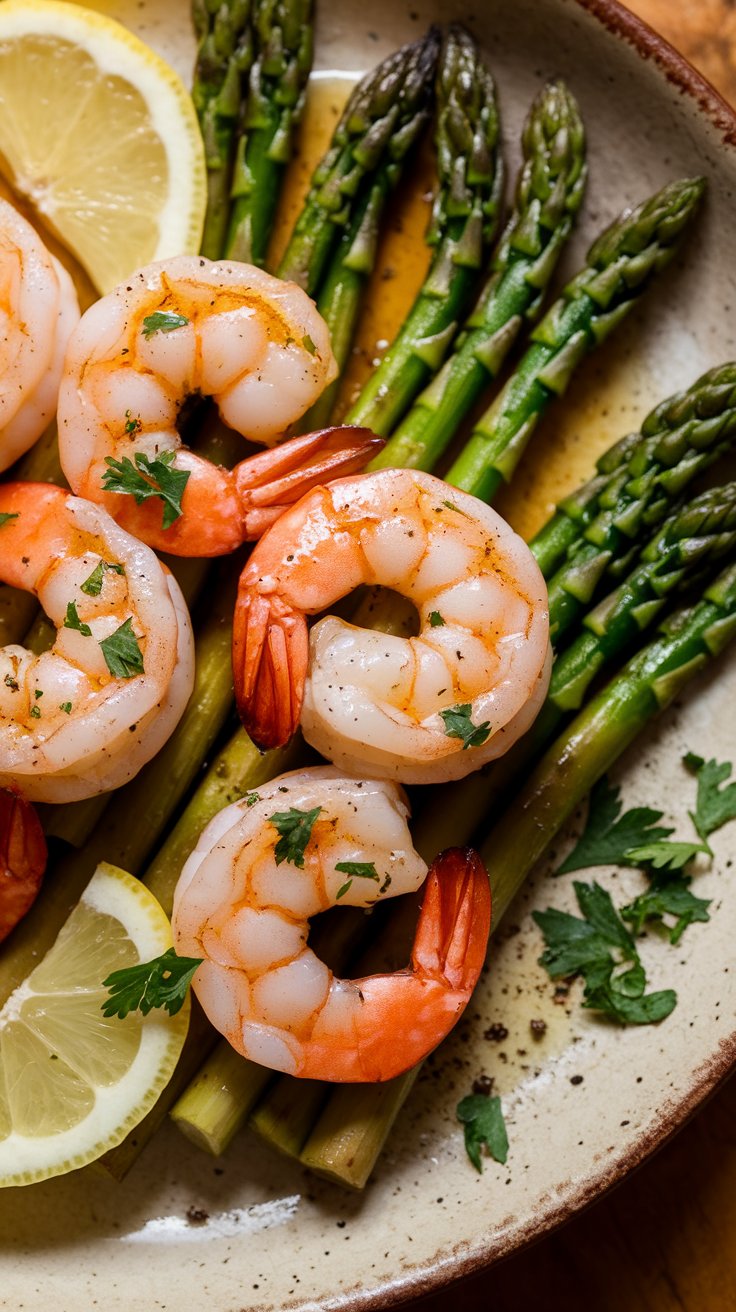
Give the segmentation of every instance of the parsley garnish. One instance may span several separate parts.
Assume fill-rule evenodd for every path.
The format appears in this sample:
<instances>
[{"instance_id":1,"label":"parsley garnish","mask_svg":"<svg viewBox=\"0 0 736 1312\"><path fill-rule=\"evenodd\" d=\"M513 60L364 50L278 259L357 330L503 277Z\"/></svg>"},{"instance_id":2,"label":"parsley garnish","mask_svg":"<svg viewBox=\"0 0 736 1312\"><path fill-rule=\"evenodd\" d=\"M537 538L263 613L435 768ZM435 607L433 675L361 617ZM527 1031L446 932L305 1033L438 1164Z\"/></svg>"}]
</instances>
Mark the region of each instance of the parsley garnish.
<instances>
[{"instance_id":1,"label":"parsley garnish","mask_svg":"<svg viewBox=\"0 0 736 1312\"><path fill-rule=\"evenodd\" d=\"M435 610L429 613L429 622L431 627L438 627L445 626L445 621L440 612Z\"/></svg>"},{"instance_id":2,"label":"parsley garnish","mask_svg":"<svg viewBox=\"0 0 736 1312\"><path fill-rule=\"evenodd\" d=\"M708 910L710 901L695 896L690 890L691 878L680 874L674 877L667 875L655 875L648 889L637 897L633 902L622 908L621 915L631 925L634 934L640 934L645 923L652 920L664 923L667 930L670 943L677 944L688 925L695 922L707 922L710 918ZM675 916L675 924L664 922L664 916Z\"/></svg>"},{"instance_id":3,"label":"parsley garnish","mask_svg":"<svg viewBox=\"0 0 736 1312\"><path fill-rule=\"evenodd\" d=\"M137 505L157 496L163 503L163 529L169 528L182 514L182 500L185 488L190 476L190 471L174 469L175 452L167 451L151 460L145 453L135 452L135 466L128 456L119 461L112 457L105 457L105 462L109 467L102 477L102 486L106 491L133 496Z\"/></svg>"},{"instance_id":4,"label":"parsley garnish","mask_svg":"<svg viewBox=\"0 0 736 1312\"><path fill-rule=\"evenodd\" d=\"M89 625L81 621L78 615L76 603L72 601L68 603L63 627L71 629L79 632L84 636L91 636L92 631Z\"/></svg>"},{"instance_id":5,"label":"parsley garnish","mask_svg":"<svg viewBox=\"0 0 736 1312\"><path fill-rule=\"evenodd\" d=\"M260 800L260 796L258 792L254 791L245 795L243 799L246 805L246 806L250 807Z\"/></svg>"},{"instance_id":6,"label":"parsley garnish","mask_svg":"<svg viewBox=\"0 0 736 1312\"><path fill-rule=\"evenodd\" d=\"M108 989L110 996L102 1003L101 1008L106 1017L117 1016L123 1020L131 1011L140 1010L146 1016L153 1008L164 1008L172 1016L180 1010L185 1000L189 984L202 959L177 956L174 948L170 948L165 953L151 961L113 972L103 982L103 987Z\"/></svg>"},{"instance_id":7,"label":"parsley garnish","mask_svg":"<svg viewBox=\"0 0 736 1312\"><path fill-rule=\"evenodd\" d=\"M29 714L31 718L37 719L41 718L41 711L39 706L35 705L30 708Z\"/></svg>"},{"instance_id":8,"label":"parsley garnish","mask_svg":"<svg viewBox=\"0 0 736 1312\"><path fill-rule=\"evenodd\" d=\"M12 690L16 692L19 688L19 685L16 679L8 672L4 677L4 684Z\"/></svg>"},{"instance_id":9,"label":"parsley garnish","mask_svg":"<svg viewBox=\"0 0 736 1312\"><path fill-rule=\"evenodd\" d=\"M177 313L165 311L157 311L143 318L142 329L144 337L148 339L156 332L168 333L188 324L190 319Z\"/></svg>"},{"instance_id":10,"label":"parsley garnish","mask_svg":"<svg viewBox=\"0 0 736 1312\"><path fill-rule=\"evenodd\" d=\"M142 429L142 423L140 417L133 420L130 409L125 411L125 426L124 430L126 434L131 435Z\"/></svg>"},{"instance_id":11,"label":"parsley garnish","mask_svg":"<svg viewBox=\"0 0 736 1312\"><path fill-rule=\"evenodd\" d=\"M638 864L626 855L631 851L667 838L674 830L656 825L663 813L647 807L637 807L621 815L620 788L611 785L604 776L592 790L585 830L575 846L555 873L559 875L592 866L611 864Z\"/></svg>"},{"instance_id":12,"label":"parsley garnish","mask_svg":"<svg viewBox=\"0 0 736 1312\"><path fill-rule=\"evenodd\" d=\"M72 703L68 701L59 705L59 709L60 709L67 714L70 714L72 709Z\"/></svg>"},{"instance_id":13,"label":"parsley garnish","mask_svg":"<svg viewBox=\"0 0 736 1312\"><path fill-rule=\"evenodd\" d=\"M119 575L124 575L125 571L123 566L119 564L109 563L101 559L90 576L81 584L81 591L87 595L95 597L100 595L102 590L104 575L107 572L113 572Z\"/></svg>"},{"instance_id":14,"label":"parsley garnish","mask_svg":"<svg viewBox=\"0 0 736 1312\"><path fill-rule=\"evenodd\" d=\"M277 865L287 860L301 870L304 866L304 853L311 836L313 826L323 808L319 806L307 811L291 808L285 812L276 812L269 817L269 821L276 829L280 837L273 851Z\"/></svg>"},{"instance_id":15,"label":"parsley garnish","mask_svg":"<svg viewBox=\"0 0 736 1312\"><path fill-rule=\"evenodd\" d=\"M471 518L472 517L451 500L447 499L442 502L443 507L448 508L467 518Z\"/></svg>"},{"instance_id":16,"label":"parsley garnish","mask_svg":"<svg viewBox=\"0 0 736 1312\"><path fill-rule=\"evenodd\" d=\"M727 762L719 763L714 759L707 761L693 753L688 753L683 759L684 763L689 771L697 776L697 796L695 812L691 816L696 829L701 838L706 842L708 835L736 816L736 780L721 788L732 774L732 765Z\"/></svg>"},{"instance_id":17,"label":"parsley garnish","mask_svg":"<svg viewBox=\"0 0 736 1312\"><path fill-rule=\"evenodd\" d=\"M646 977L633 939L614 907L610 895L597 883L588 885L575 881L574 888L583 919L552 908L531 914L544 935L545 950L539 960L552 978L581 975L585 983L583 1006L599 1011L622 1023L646 1024L664 1019L676 1006L677 994L671 989L645 994Z\"/></svg>"},{"instance_id":18,"label":"parsley garnish","mask_svg":"<svg viewBox=\"0 0 736 1312\"><path fill-rule=\"evenodd\" d=\"M346 894L352 886L353 876L378 881L380 877L377 872L373 862L364 863L360 862L344 861L336 864L335 870L340 873L344 873L352 876L342 886L336 895L336 901Z\"/></svg>"},{"instance_id":19,"label":"parsley garnish","mask_svg":"<svg viewBox=\"0 0 736 1312\"><path fill-rule=\"evenodd\" d=\"M463 743L463 750L481 745L486 742L490 734L490 720L477 726L473 724L471 717L472 707L470 702L440 711L441 716L445 723L445 732L448 737L461 739Z\"/></svg>"},{"instance_id":20,"label":"parsley garnish","mask_svg":"<svg viewBox=\"0 0 736 1312\"><path fill-rule=\"evenodd\" d=\"M109 670L114 677L129 678L144 672L143 656L137 638L132 629L132 619L128 618L116 631L99 643Z\"/></svg>"},{"instance_id":21,"label":"parsley garnish","mask_svg":"<svg viewBox=\"0 0 736 1312\"><path fill-rule=\"evenodd\" d=\"M19 512L0 512L0 528L9 521L19 518Z\"/></svg>"},{"instance_id":22,"label":"parsley garnish","mask_svg":"<svg viewBox=\"0 0 736 1312\"><path fill-rule=\"evenodd\" d=\"M626 859L625 863L650 867L655 870L680 871L690 862L697 853L712 855L707 844L684 841L661 841L630 849L625 854Z\"/></svg>"},{"instance_id":23,"label":"parsley garnish","mask_svg":"<svg viewBox=\"0 0 736 1312\"><path fill-rule=\"evenodd\" d=\"M309 354L314 356L316 353L316 346L313 340L309 334L305 334L302 338L302 343L305 349Z\"/></svg>"},{"instance_id":24,"label":"parsley garnish","mask_svg":"<svg viewBox=\"0 0 736 1312\"><path fill-rule=\"evenodd\" d=\"M458 1119L464 1126L465 1147L469 1158L479 1173L483 1170L481 1147L485 1145L488 1153L493 1159L502 1164L507 1161L509 1143L499 1096L488 1097L483 1094L473 1094L465 1097L457 1104L456 1113Z\"/></svg>"}]
</instances>

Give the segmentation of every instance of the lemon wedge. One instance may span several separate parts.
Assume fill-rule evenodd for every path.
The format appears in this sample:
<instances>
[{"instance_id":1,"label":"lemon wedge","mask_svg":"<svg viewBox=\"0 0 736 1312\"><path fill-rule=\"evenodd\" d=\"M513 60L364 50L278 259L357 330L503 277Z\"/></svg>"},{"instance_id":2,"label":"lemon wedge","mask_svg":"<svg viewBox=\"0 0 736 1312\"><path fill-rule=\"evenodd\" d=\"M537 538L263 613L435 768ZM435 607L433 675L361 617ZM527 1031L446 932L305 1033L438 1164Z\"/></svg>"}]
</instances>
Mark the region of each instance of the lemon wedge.
<instances>
[{"instance_id":1,"label":"lemon wedge","mask_svg":"<svg viewBox=\"0 0 736 1312\"><path fill-rule=\"evenodd\" d=\"M172 1017L160 1011L106 1019L100 1007L108 995L101 982L112 972L157 957L171 946L170 924L157 901L139 881L117 867L101 864L50 951L0 1010L0 1186L30 1184L86 1165L120 1142L151 1108L172 1075L188 1029L189 1003Z\"/></svg>"},{"instance_id":2,"label":"lemon wedge","mask_svg":"<svg viewBox=\"0 0 736 1312\"><path fill-rule=\"evenodd\" d=\"M0 6L0 156L9 180L82 264L100 293L107 292L139 267L157 259L198 252L207 198L203 147L192 100L177 74L141 40L111 18L60 0L4 0Z\"/></svg>"}]
</instances>

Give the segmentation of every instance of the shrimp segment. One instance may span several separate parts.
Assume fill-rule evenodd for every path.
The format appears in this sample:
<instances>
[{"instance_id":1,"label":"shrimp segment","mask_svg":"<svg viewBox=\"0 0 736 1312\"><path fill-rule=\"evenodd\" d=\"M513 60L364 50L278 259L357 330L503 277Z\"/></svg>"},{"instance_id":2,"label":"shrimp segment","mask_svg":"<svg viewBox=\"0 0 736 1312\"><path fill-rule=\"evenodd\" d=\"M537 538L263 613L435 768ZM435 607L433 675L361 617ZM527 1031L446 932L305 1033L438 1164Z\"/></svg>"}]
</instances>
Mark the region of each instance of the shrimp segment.
<instances>
[{"instance_id":1,"label":"shrimp segment","mask_svg":"<svg viewBox=\"0 0 736 1312\"><path fill-rule=\"evenodd\" d=\"M227 553L258 535L280 512L318 482L361 469L383 444L376 436L358 428L329 429L285 444L280 450L245 459L233 471L217 466L182 445L176 422L188 398L212 395L226 424L252 440L271 446L298 420L337 373L327 328L313 303L300 288L246 264L184 256L149 265L87 310L70 342L59 400L59 437L62 468L74 492L104 505L120 524L155 548L183 555L212 556ZM164 457L172 470L188 476L181 500L181 516L164 528L162 500L155 496L139 504L133 495L115 489L113 462L133 462L132 475L147 478L146 463Z\"/></svg>"},{"instance_id":2,"label":"shrimp segment","mask_svg":"<svg viewBox=\"0 0 736 1312\"><path fill-rule=\"evenodd\" d=\"M54 416L67 341L79 318L79 309L75 290L67 271L49 252L32 226L6 201L0 199L0 470L4 470L33 445Z\"/></svg>"},{"instance_id":3,"label":"shrimp segment","mask_svg":"<svg viewBox=\"0 0 736 1312\"><path fill-rule=\"evenodd\" d=\"M27 912L38 894L46 867L47 855L46 843L41 825L34 808L13 789L0 789L0 943L11 932Z\"/></svg>"},{"instance_id":4,"label":"shrimp segment","mask_svg":"<svg viewBox=\"0 0 736 1312\"><path fill-rule=\"evenodd\" d=\"M188 613L178 585L151 550L121 530L102 508L48 484L14 483L0 485L0 580L35 594L58 632L51 650L35 655L16 643L0 648L0 787L17 786L30 801L64 802L92 796L123 785L156 753L170 735L185 709L194 682L193 639Z\"/></svg>"},{"instance_id":5,"label":"shrimp segment","mask_svg":"<svg viewBox=\"0 0 736 1312\"><path fill-rule=\"evenodd\" d=\"M178 952L203 958L192 985L208 1017L238 1051L253 1061L300 1077L345 1082L390 1080L422 1059L446 1036L466 1006L483 965L490 926L490 888L486 872L476 853L454 849L439 857L430 868L409 969L352 980L338 979L307 945L310 917L339 903L367 907L386 897L418 889L428 869L411 845L404 792L392 782L350 779L332 767L317 767L284 774L218 814L203 832L179 879L172 922ZM294 811L314 817L300 866L281 854L275 819Z\"/></svg>"},{"instance_id":6,"label":"shrimp segment","mask_svg":"<svg viewBox=\"0 0 736 1312\"><path fill-rule=\"evenodd\" d=\"M257 544L241 576L235 615L233 649L236 694L243 724L261 748L285 743L300 722L306 740L343 770L412 783L431 783L460 778L506 751L532 722L546 694L551 669L546 585L528 547L491 508L428 474L410 470L384 470L315 489L281 517ZM307 632L306 616L326 609L361 583L386 585L408 596L418 608L420 632L409 639L363 630L329 615Z\"/></svg>"}]
</instances>

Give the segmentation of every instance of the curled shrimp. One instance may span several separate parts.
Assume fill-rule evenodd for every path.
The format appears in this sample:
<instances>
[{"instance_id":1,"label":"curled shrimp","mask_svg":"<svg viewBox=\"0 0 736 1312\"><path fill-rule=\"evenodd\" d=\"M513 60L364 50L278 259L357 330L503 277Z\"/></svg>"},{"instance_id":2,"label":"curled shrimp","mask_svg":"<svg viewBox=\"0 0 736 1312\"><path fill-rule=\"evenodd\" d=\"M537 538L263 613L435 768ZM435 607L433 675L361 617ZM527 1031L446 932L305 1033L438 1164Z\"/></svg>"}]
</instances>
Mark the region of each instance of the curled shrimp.
<instances>
[{"instance_id":1,"label":"curled shrimp","mask_svg":"<svg viewBox=\"0 0 736 1312\"><path fill-rule=\"evenodd\" d=\"M57 631L52 648L38 655L15 643L0 648L0 787L16 786L30 801L67 802L109 791L131 778L163 745L180 719L192 690L194 671L193 640L188 613L178 585L153 552L118 526L102 508L48 484L10 483L0 485L0 581L35 594Z\"/></svg>"},{"instance_id":2,"label":"curled shrimp","mask_svg":"<svg viewBox=\"0 0 736 1312\"><path fill-rule=\"evenodd\" d=\"M241 576L235 614L233 653L236 693L242 720L259 747L285 743L300 722L306 740L346 772L396 778L407 783L432 783L461 778L507 750L534 720L547 691L550 669L547 593L541 573L528 547L494 511L478 500L420 471L388 469L314 489L284 515L258 542ZM419 634L407 639L361 629L331 615L321 620L307 633L306 616L326 609L361 583L386 585L406 595L419 610Z\"/></svg>"},{"instance_id":3,"label":"curled shrimp","mask_svg":"<svg viewBox=\"0 0 736 1312\"><path fill-rule=\"evenodd\" d=\"M66 270L49 252L31 225L6 201L0 201L0 470L6 469L35 442L54 416L67 341L79 318L79 308L73 284Z\"/></svg>"},{"instance_id":4,"label":"curled shrimp","mask_svg":"<svg viewBox=\"0 0 736 1312\"><path fill-rule=\"evenodd\" d=\"M286 442L280 449L244 459L230 472L183 446L176 425L184 403L194 396L213 396L224 423L256 442L272 446L309 407L337 373L327 328L313 303L301 289L249 265L183 256L149 265L91 307L82 318L70 342L59 399L58 421L61 465L74 492L104 505L119 523L154 548L186 556L213 556L230 552L245 541L258 537L283 509L316 484L363 467L383 442L359 427L328 429ZM180 502L172 518L160 490L179 488Z\"/></svg>"},{"instance_id":5,"label":"curled shrimp","mask_svg":"<svg viewBox=\"0 0 736 1312\"><path fill-rule=\"evenodd\" d=\"M5 939L27 912L38 894L46 867L47 851L42 828L34 807L13 789L0 789L0 943Z\"/></svg>"},{"instance_id":6,"label":"curled shrimp","mask_svg":"<svg viewBox=\"0 0 736 1312\"><path fill-rule=\"evenodd\" d=\"M408 970L350 980L338 979L307 945L310 917L339 903L368 908L383 898L418 889L427 877L427 867L411 845L404 792L392 782L350 779L332 767L315 767L282 775L219 813L207 826L182 871L175 894L172 926L179 953L204 958L193 979L194 990L209 1019L239 1052L256 1062L299 1077L345 1082L386 1081L415 1065L447 1035L466 1006L483 965L490 926L490 888L486 872L476 853L454 849L437 858L430 870Z\"/></svg>"}]
</instances>

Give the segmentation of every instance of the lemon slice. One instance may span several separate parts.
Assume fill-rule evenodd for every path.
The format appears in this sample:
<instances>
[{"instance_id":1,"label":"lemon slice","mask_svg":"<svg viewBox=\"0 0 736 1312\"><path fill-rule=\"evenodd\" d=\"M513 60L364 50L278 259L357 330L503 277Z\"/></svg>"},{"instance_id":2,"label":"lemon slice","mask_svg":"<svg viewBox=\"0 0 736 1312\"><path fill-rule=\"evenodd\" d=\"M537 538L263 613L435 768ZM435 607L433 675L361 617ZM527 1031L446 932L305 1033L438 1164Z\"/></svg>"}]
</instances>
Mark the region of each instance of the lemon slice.
<instances>
[{"instance_id":1,"label":"lemon slice","mask_svg":"<svg viewBox=\"0 0 736 1312\"><path fill-rule=\"evenodd\" d=\"M107 292L139 267L157 259L199 251L206 199L205 167L202 142L191 98L177 74L149 47L113 19L59 0L4 0L0 7L0 150L9 179L79 260L100 292Z\"/></svg>"},{"instance_id":2,"label":"lemon slice","mask_svg":"<svg viewBox=\"0 0 736 1312\"><path fill-rule=\"evenodd\" d=\"M101 983L110 973L156 957L172 945L169 922L157 901L143 885L120 869L102 863L48 953L0 1011L0 1186L28 1184L84 1166L120 1142L149 1110L172 1075L187 1032L189 1002L173 1018L160 1011L105 1019L100 1006L108 996Z\"/></svg>"}]
</instances>

